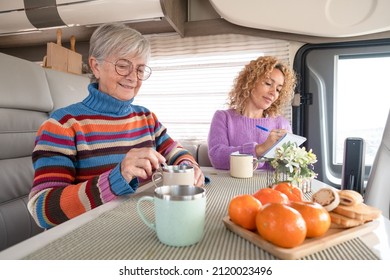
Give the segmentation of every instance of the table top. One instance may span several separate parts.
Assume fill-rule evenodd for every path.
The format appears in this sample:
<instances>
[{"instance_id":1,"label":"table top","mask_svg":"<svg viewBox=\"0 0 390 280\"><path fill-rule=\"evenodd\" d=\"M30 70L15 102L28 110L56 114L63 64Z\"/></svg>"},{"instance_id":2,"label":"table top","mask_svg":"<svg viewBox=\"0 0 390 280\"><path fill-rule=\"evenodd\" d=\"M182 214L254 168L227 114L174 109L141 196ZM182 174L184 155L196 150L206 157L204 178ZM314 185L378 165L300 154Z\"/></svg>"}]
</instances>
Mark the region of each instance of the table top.
<instances>
[{"instance_id":1,"label":"table top","mask_svg":"<svg viewBox=\"0 0 390 280\"><path fill-rule=\"evenodd\" d=\"M207 204L204 237L200 242L194 245L185 247L174 247L165 245L159 242L155 232L144 224L137 214L136 205L139 198L145 195L152 195L154 188L151 183L141 187L135 194L121 198L101 206L18 244L0 252L0 259L45 259L99 260L103 259L166 260L178 259L183 260L208 260L239 259L243 260L258 259L272 260L277 258L264 250L227 229L222 220L227 214L228 205L231 198L238 194L251 193L266 186L267 177L266 172L257 171L251 179L242 179L232 178L227 171L216 170L212 168L202 168L211 181L206 187ZM303 259L329 260L334 259L365 260L390 259L390 221L382 216L379 220L379 227L372 232L333 246L302 258ZM313 190L325 185L315 180L313 184ZM145 210L148 215L153 215L153 206Z\"/></svg>"}]
</instances>

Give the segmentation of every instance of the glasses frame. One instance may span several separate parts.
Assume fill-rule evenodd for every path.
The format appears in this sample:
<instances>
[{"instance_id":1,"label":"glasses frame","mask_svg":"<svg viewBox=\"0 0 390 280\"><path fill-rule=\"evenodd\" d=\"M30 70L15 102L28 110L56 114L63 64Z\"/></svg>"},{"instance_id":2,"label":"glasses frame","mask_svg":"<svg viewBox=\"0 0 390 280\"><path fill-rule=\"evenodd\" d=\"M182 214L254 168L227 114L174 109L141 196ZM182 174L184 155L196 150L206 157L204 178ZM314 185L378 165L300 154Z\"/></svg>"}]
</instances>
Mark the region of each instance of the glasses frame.
<instances>
[{"instance_id":1,"label":"glasses frame","mask_svg":"<svg viewBox=\"0 0 390 280\"><path fill-rule=\"evenodd\" d=\"M130 60L126 59L119 59L115 62L113 62L106 60L105 61L114 65L116 73L121 76L128 76L134 69L134 65ZM148 66L144 64L143 64L136 66L136 73L137 79L144 81L151 77L152 72L152 69ZM120 69L118 71L118 62L120 62L121 61L126 62L128 65L126 73L122 72L124 71ZM144 71L139 71L140 67L144 67ZM145 73L148 74L145 78Z\"/></svg>"}]
</instances>

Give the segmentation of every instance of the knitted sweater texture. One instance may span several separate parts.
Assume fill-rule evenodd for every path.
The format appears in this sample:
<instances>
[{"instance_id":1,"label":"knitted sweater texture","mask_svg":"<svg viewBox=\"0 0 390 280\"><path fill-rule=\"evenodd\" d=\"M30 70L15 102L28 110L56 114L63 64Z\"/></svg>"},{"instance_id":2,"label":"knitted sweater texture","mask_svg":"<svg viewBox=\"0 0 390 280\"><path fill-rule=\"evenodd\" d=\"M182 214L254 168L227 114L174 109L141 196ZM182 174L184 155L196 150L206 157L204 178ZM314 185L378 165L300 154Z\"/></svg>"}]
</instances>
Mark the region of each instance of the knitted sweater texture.
<instances>
[{"instance_id":1,"label":"knitted sweater texture","mask_svg":"<svg viewBox=\"0 0 390 280\"><path fill-rule=\"evenodd\" d=\"M289 121L282 116L261 118L249 118L241 115L231 108L227 110L219 110L215 112L211 124L208 139L209 158L214 168L228 170L230 167L230 153L237 152L244 154L250 154L256 157L255 145L262 143L267 139L269 133L256 128L256 124L268 128L269 130L276 129L285 129L290 132L292 131ZM265 168L264 163L259 163L258 169Z\"/></svg>"},{"instance_id":2,"label":"knitted sweater texture","mask_svg":"<svg viewBox=\"0 0 390 280\"><path fill-rule=\"evenodd\" d=\"M89 84L89 96L83 101L55 111L46 122L44 122L37 133L32 159L35 171L33 185L29 197L28 208L38 225L44 228L49 228L68 220L98 206L110 201L121 195L134 193L138 187L141 180L134 178L128 183L121 174L120 164L126 153L132 148L151 147L155 149L165 157L168 164L178 164L183 161L195 162L193 157L166 133L166 129L152 112L141 106L133 105L131 101L120 101L107 94L98 91L97 84Z\"/></svg>"}]
</instances>

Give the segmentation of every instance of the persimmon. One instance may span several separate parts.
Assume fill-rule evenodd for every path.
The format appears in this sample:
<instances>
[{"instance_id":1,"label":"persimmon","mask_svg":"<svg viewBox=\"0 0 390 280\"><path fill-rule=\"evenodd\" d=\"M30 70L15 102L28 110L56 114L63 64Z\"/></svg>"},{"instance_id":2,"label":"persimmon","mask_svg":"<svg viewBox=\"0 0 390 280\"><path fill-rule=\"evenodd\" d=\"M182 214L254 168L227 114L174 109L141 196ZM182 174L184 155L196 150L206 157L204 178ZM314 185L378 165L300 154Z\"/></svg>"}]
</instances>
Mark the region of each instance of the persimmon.
<instances>
[{"instance_id":1,"label":"persimmon","mask_svg":"<svg viewBox=\"0 0 390 280\"><path fill-rule=\"evenodd\" d=\"M242 195L238 195L232 198L229 204L228 211L229 216L231 221L236 224L246 229L251 230L256 230L256 218L257 212L261 210L262 206L261 202L249 194L244 194Z\"/></svg>"},{"instance_id":2,"label":"persimmon","mask_svg":"<svg viewBox=\"0 0 390 280\"><path fill-rule=\"evenodd\" d=\"M306 237L318 237L323 235L327 232L330 227L331 223L331 219L329 213L324 207L317 203L313 202L305 201L300 202L290 202L289 206L297 210L301 214L305 221L307 228L307 232Z\"/></svg>"},{"instance_id":3,"label":"persimmon","mask_svg":"<svg viewBox=\"0 0 390 280\"><path fill-rule=\"evenodd\" d=\"M272 186L272 188L286 194L289 199L289 201L303 201L303 193L301 189L293 185L292 183L288 182L281 182Z\"/></svg>"},{"instance_id":4,"label":"persimmon","mask_svg":"<svg viewBox=\"0 0 390 280\"><path fill-rule=\"evenodd\" d=\"M256 217L256 224L257 230L261 237L275 245L285 248L293 248L303 243L305 239L307 230L305 221L300 213L293 208L285 204L275 203L270 203L263 206L262 210L259 211Z\"/></svg>"},{"instance_id":5,"label":"persimmon","mask_svg":"<svg viewBox=\"0 0 390 280\"><path fill-rule=\"evenodd\" d=\"M288 197L284 194L282 192L275 190L271 188L261 188L252 195L256 198L264 205L268 203L280 203L287 204L289 201Z\"/></svg>"}]
</instances>

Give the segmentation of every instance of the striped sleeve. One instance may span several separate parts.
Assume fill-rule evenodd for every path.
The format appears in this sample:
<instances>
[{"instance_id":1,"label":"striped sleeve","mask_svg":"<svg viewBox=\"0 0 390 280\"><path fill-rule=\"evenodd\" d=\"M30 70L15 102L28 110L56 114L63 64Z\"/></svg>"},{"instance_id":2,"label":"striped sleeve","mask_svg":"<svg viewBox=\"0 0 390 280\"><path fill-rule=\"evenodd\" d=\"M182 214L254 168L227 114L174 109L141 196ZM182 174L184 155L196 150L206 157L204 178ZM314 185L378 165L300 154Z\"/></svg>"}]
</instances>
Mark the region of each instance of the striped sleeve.
<instances>
[{"instance_id":1,"label":"striped sleeve","mask_svg":"<svg viewBox=\"0 0 390 280\"><path fill-rule=\"evenodd\" d=\"M49 119L41 127L37 134L35 147L32 156L35 172L33 184L29 197L28 208L38 225L44 228L50 228L79 215L102 204L112 200L117 196L122 194L135 192L137 186L137 182L127 183L120 174L120 164L110 161L109 159L104 162L102 158L94 161L96 164L90 167L80 168L80 152L76 147L78 139L77 134L71 126L67 127L53 119ZM91 172L92 168L96 171Z\"/></svg>"},{"instance_id":2,"label":"striped sleeve","mask_svg":"<svg viewBox=\"0 0 390 280\"><path fill-rule=\"evenodd\" d=\"M189 151L188 151L178 142L173 140L167 133L167 129L159 122L153 113L156 123L155 128L155 137L156 141L157 151L165 157L169 165L175 165L179 164L183 162L191 162L197 164L196 160L194 158Z\"/></svg>"}]
</instances>

